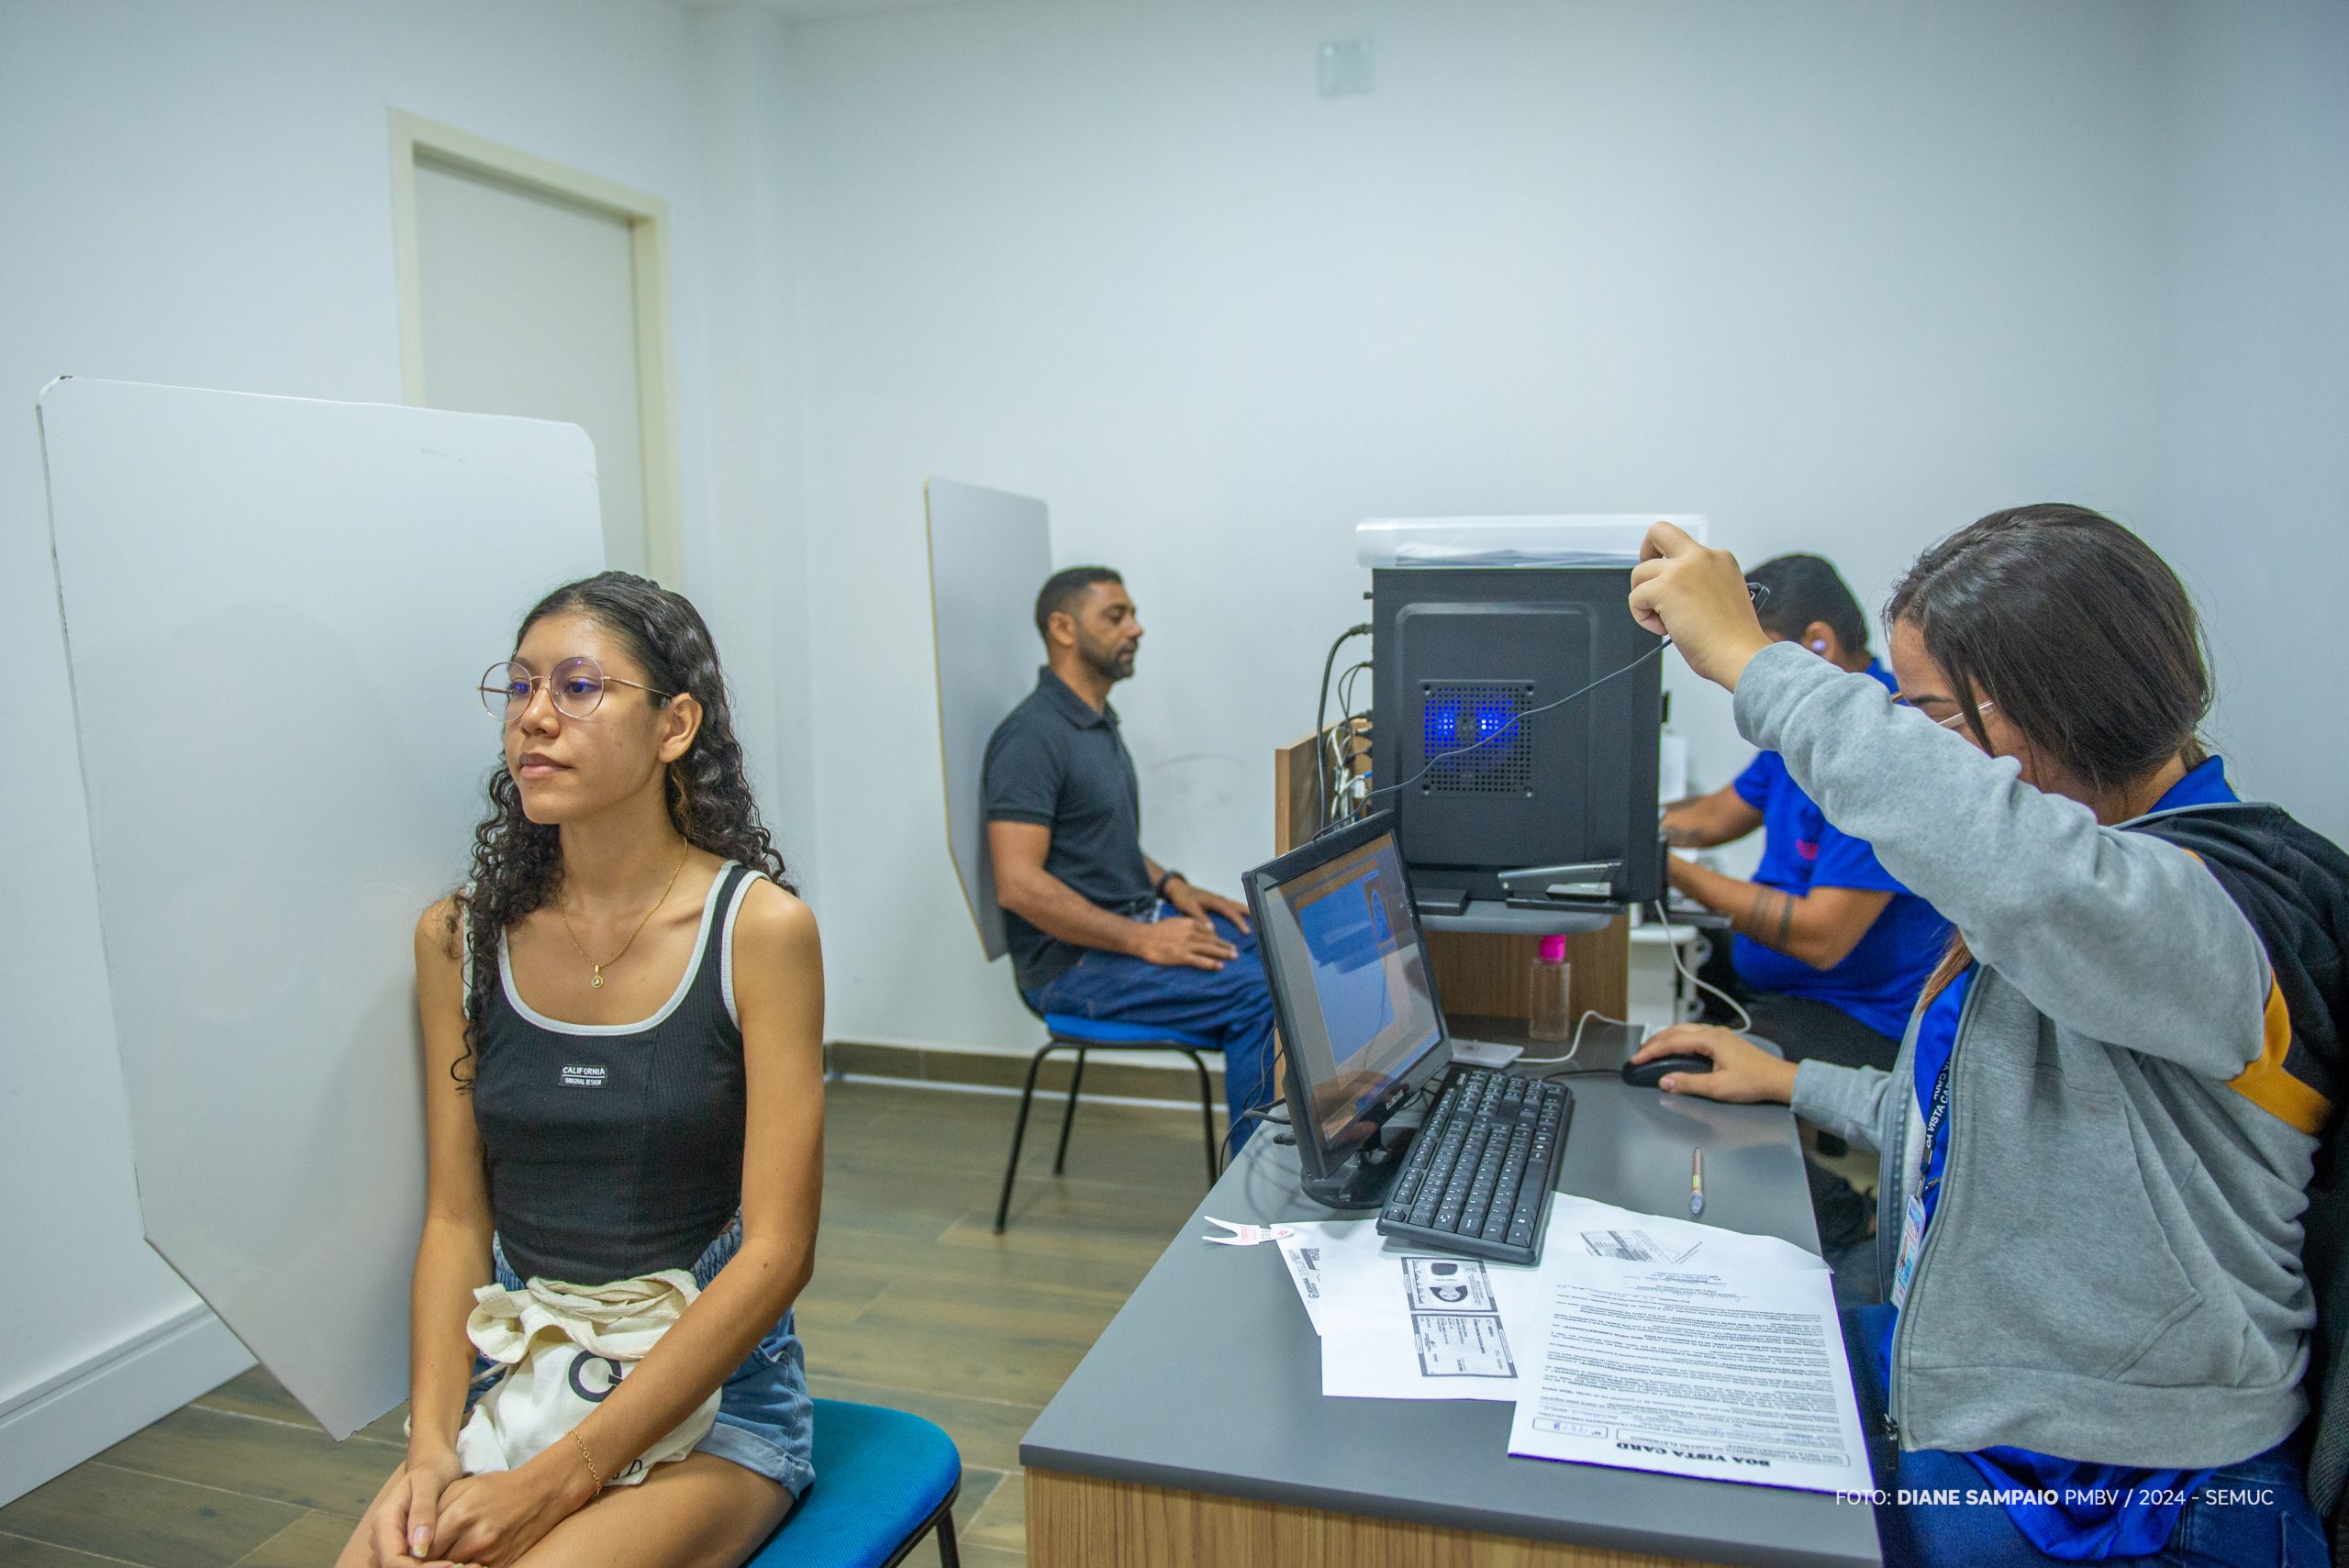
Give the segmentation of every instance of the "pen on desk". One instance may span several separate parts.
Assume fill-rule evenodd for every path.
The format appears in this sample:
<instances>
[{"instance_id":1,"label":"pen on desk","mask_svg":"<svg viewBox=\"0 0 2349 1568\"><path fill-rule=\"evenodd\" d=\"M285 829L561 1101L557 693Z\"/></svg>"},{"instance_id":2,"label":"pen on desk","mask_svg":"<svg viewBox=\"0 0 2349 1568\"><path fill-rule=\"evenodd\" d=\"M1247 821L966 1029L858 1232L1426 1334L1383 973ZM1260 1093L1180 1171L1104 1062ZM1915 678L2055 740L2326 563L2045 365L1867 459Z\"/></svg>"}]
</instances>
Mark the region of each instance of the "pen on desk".
<instances>
[{"instance_id":1,"label":"pen on desk","mask_svg":"<svg viewBox=\"0 0 2349 1568\"><path fill-rule=\"evenodd\" d=\"M1701 1217L1704 1210L1703 1171L1703 1156L1701 1147L1692 1150L1691 1191L1689 1204L1691 1217Z\"/></svg>"}]
</instances>

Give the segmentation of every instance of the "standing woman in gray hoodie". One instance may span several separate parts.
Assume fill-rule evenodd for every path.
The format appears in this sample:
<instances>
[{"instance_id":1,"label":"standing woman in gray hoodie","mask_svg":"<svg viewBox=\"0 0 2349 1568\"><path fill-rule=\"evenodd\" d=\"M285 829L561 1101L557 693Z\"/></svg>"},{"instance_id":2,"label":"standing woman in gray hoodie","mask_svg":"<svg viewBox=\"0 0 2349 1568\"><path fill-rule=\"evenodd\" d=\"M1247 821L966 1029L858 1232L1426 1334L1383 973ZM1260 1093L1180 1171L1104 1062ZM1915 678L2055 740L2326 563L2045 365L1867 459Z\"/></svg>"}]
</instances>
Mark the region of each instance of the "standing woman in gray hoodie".
<instances>
[{"instance_id":1,"label":"standing woman in gray hoodie","mask_svg":"<svg viewBox=\"0 0 2349 1568\"><path fill-rule=\"evenodd\" d=\"M1777 1060L1728 1029L1679 1026L1651 1040L1640 1057L1693 1051L1715 1068L1664 1078L1665 1090L1725 1100L1786 1102L1819 1126L1880 1151L1878 1245L1889 1300L1846 1318L1855 1387L1879 1440L1878 1485L1967 1499L1878 1508L1887 1563L2324 1563L2327 1552L2295 1452L2316 1302L2300 1260L2308 1185L2339 1096L2349 858L2274 806L2242 804L2196 736L2211 695L2199 625L2184 587L2156 553L2118 523L2075 506L2036 506L1990 515L1927 550L1897 590L1887 611L1899 696L1766 638L1735 561L1658 523L1633 577L1633 615L1674 640L1694 671L1731 690L1742 735L1776 751L1826 815L1953 922L1957 938L1920 1001L1891 1073Z\"/></svg>"}]
</instances>

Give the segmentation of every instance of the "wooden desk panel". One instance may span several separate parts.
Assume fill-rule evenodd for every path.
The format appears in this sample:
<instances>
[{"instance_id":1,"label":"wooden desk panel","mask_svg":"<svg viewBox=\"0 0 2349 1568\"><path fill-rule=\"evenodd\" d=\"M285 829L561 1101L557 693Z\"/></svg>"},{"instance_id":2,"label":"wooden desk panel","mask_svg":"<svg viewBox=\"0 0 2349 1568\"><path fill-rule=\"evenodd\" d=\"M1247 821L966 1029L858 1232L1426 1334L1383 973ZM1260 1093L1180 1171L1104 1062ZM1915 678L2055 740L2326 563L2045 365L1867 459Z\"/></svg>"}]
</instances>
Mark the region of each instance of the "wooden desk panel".
<instances>
[{"instance_id":1,"label":"wooden desk panel","mask_svg":"<svg viewBox=\"0 0 2349 1568\"><path fill-rule=\"evenodd\" d=\"M1028 1557L1031 1568L1672 1568L1684 1560L1440 1529L1424 1525L1031 1469L1025 1472Z\"/></svg>"},{"instance_id":2,"label":"wooden desk panel","mask_svg":"<svg viewBox=\"0 0 2349 1568\"><path fill-rule=\"evenodd\" d=\"M1437 994L1447 1015L1526 1018L1530 1003L1531 973L1540 938L1431 930L1425 934L1433 965ZM1589 1008L1609 1018L1621 1019L1628 1006L1629 924L1620 915L1606 929L1566 937L1566 958L1572 968L1569 984L1569 1012L1575 1018Z\"/></svg>"}]
</instances>

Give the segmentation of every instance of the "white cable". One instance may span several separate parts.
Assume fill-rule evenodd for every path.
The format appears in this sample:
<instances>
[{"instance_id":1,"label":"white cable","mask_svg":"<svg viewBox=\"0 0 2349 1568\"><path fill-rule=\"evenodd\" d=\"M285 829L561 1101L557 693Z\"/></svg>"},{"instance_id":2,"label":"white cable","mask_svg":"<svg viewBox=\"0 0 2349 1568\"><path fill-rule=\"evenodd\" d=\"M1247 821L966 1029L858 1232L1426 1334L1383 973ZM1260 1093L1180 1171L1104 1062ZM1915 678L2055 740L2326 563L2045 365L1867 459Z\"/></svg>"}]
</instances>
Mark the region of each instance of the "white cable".
<instances>
[{"instance_id":1,"label":"white cable","mask_svg":"<svg viewBox=\"0 0 2349 1568\"><path fill-rule=\"evenodd\" d=\"M1371 743L1367 729L1370 716L1348 711L1339 727L1331 732L1335 741L1338 760L1332 780L1332 796L1330 820L1336 824L1353 820L1363 791L1368 787L1367 769L1357 771L1353 764L1371 752Z\"/></svg>"},{"instance_id":2,"label":"white cable","mask_svg":"<svg viewBox=\"0 0 2349 1568\"><path fill-rule=\"evenodd\" d=\"M1740 1020L1739 1032L1751 1032L1753 1027L1750 1015L1736 998L1698 977L1686 967L1664 901L1656 900L1653 906L1667 939L1667 949L1675 970L1694 987L1717 996L1731 1009ZM1572 1062L1577 1053L1585 1027L1592 1019L1625 1027L1640 1027L1632 1020L1613 1018L1587 1008L1578 1018L1566 1053L1554 1057L1519 1056L1510 1065L1555 1065Z\"/></svg>"},{"instance_id":3,"label":"white cable","mask_svg":"<svg viewBox=\"0 0 2349 1568\"><path fill-rule=\"evenodd\" d=\"M1353 706L1352 699L1353 684L1361 673L1374 668L1368 661L1356 662L1340 674L1337 688L1342 710L1352 713Z\"/></svg>"},{"instance_id":4,"label":"white cable","mask_svg":"<svg viewBox=\"0 0 2349 1568\"><path fill-rule=\"evenodd\" d=\"M1662 900L1657 900L1653 906L1658 922L1665 931L1668 951L1676 971L1693 986L1716 996L1732 1010L1740 1021L1737 1027L1740 1033L1751 1033L1753 1028L1750 1014L1736 998L1689 972L1682 958L1678 942L1673 938L1673 927ZM1566 1053L1553 1057L1519 1056L1510 1065L1562 1065L1572 1062L1577 1054L1585 1028L1591 1019L1624 1027L1639 1027L1634 1020L1613 1018L1586 1007L1577 1019Z\"/></svg>"},{"instance_id":5,"label":"white cable","mask_svg":"<svg viewBox=\"0 0 2349 1568\"><path fill-rule=\"evenodd\" d=\"M1344 745L1348 721L1341 720L1341 725L1324 730L1319 739L1324 750L1324 776L1327 781L1327 796L1321 803L1320 819L1326 823L1337 821L1345 795L1346 784Z\"/></svg>"},{"instance_id":6,"label":"white cable","mask_svg":"<svg viewBox=\"0 0 2349 1568\"><path fill-rule=\"evenodd\" d=\"M1578 1051L1583 1032L1588 1021L1595 1018L1602 1022L1631 1028L1640 1027L1632 1020L1618 1018L1586 1008L1578 1018L1565 1054L1554 1057L1537 1057L1520 1056L1513 1060L1510 1065L1541 1065L1562 1064L1573 1061Z\"/></svg>"},{"instance_id":7,"label":"white cable","mask_svg":"<svg viewBox=\"0 0 2349 1568\"><path fill-rule=\"evenodd\" d=\"M1366 728L1357 728L1358 720L1366 725L1366 716L1355 714L1351 707L1352 679L1360 672L1372 667L1365 662L1352 666L1340 675L1338 688L1342 716L1339 724L1324 730L1320 739L1327 750L1324 753L1329 794L1323 805L1322 821L1333 824L1345 820L1350 814L1351 796L1359 786L1359 777L1351 765L1360 752L1368 749Z\"/></svg>"},{"instance_id":8,"label":"white cable","mask_svg":"<svg viewBox=\"0 0 2349 1568\"><path fill-rule=\"evenodd\" d=\"M1751 1033L1754 1028L1750 1014L1735 997L1699 978L1687 968L1682 957L1679 945L1673 936L1673 927L1666 911L1666 901L1661 897L1653 904L1658 922L1664 929L1667 940L1667 948L1675 969L1693 987L1714 995L1730 1007L1741 1021L1737 1026L1739 1033Z\"/></svg>"}]
</instances>

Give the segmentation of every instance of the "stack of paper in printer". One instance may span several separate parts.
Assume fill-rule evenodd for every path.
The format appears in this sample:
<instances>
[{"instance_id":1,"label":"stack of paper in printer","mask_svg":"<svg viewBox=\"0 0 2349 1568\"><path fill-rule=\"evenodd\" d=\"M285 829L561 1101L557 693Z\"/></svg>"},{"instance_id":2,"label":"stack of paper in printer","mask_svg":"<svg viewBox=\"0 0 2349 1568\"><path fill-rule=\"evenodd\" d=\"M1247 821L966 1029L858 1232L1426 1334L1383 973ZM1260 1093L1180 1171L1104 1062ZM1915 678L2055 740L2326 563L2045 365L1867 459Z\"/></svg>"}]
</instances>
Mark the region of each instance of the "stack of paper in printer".
<instances>
[{"instance_id":1,"label":"stack of paper in printer","mask_svg":"<svg viewBox=\"0 0 2349 1568\"><path fill-rule=\"evenodd\" d=\"M1277 1243L1322 1345L1323 1393L1330 1396L1512 1401L1510 1454L1824 1491L1865 1491L1872 1485L1827 1268L1817 1257L1787 1243L1560 1195L1554 1201L1541 1266L1530 1269L1390 1244L1369 1221L1286 1224Z\"/></svg>"}]
</instances>

